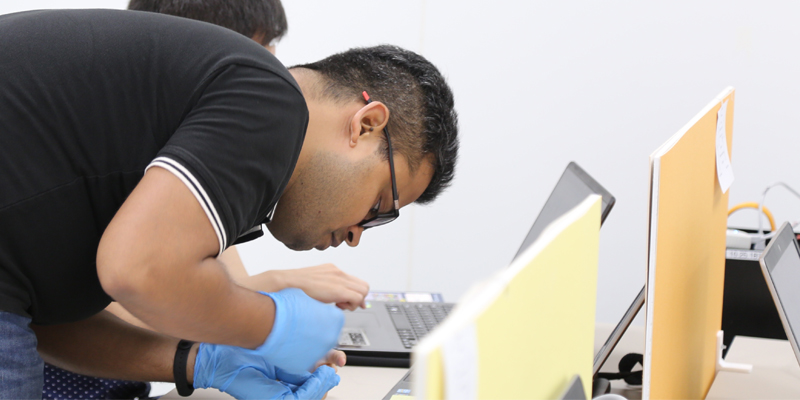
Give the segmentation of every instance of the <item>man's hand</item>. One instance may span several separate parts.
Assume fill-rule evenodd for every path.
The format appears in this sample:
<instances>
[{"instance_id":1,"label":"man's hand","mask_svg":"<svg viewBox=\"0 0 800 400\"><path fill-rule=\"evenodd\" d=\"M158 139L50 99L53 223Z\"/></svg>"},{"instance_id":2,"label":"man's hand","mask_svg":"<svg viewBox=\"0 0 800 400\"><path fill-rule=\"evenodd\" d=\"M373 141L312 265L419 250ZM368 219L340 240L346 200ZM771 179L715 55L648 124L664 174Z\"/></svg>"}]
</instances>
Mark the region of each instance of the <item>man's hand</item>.
<instances>
[{"instance_id":1,"label":"man's hand","mask_svg":"<svg viewBox=\"0 0 800 400\"><path fill-rule=\"evenodd\" d=\"M291 270L271 270L251 277L243 286L258 291L275 291L291 287L302 289L309 297L324 303L335 303L340 309L354 310L359 307L365 307L365 298L369 291L369 286L365 281L344 272L333 264L324 264L316 266Z\"/></svg>"},{"instance_id":2,"label":"man's hand","mask_svg":"<svg viewBox=\"0 0 800 400\"><path fill-rule=\"evenodd\" d=\"M275 367L250 350L229 346L210 345L203 343L199 348L195 362L193 384L194 388L216 388L233 396L238 399L319 399L324 398L329 390L337 385L340 379L333 368L326 365L316 368L313 373L303 372L294 374Z\"/></svg>"},{"instance_id":3,"label":"man's hand","mask_svg":"<svg viewBox=\"0 0 800 400\"><path fill-rule=\"evenodd\" d=\"M298 289L294 288L289 288L276 293L263 293L274 301L276 309L275 322L271 332L264 344L255 349L254 353L268 360L276 366L293 373L299 373L306 372L316 361L320 359L337 344L340 332L344 323L344 317L341 311L329 305L323 304L311 298Z\"/></svg>"},{"instance_id":4,"label":"man's hand","mask_svg":"<svg viewBox=\"0 0 800 400\"><path fill-rule=\"evenodd\" d=\"M337 350L330 350L327 355L325 359L319 361L314 367L315 369L323 365L327 365L333 368L338 372L338 367L343 367L346 363L346 355L343 351Z\"/></svg>"},{"instance_id":5,"label":"man's hand","mask_svg":"<svg viewBox=\"0 0 800 400\"><path fill-rule=\"evenodd\" d=\"M312 373L301 375L284 374L280 369L276 369L275 380L258 369L249 368L241 370L225 391L238 399L296 399L300 400L319 399L324 399L332 388L338 385L340 378L333 369L327 366L321 366Z\"/></svg>"},{"instance_id":6,"label":"man's hand","mask_svg":"<svg viewBox=\"0 0 800 400\"><path fill-rule=\"evenodd\" d=\"M324 357L337 343L344 320L342 311L330 305L319 302L304 294L301 289L289 288L276 293L260 293L274 300L275 308L275 321L270 334L263 344L252 350L238 347L205 343L200 346L196 364L208 372L209 376L215 376L218 370L222 371L239 368L243 365L249 365L229 356L233 349L238 349L234 354L242 357L249 355L250 364L257 362L267 363L291 373L301 374L307 372L316 362Z\"/></svg>"}]
</instances>

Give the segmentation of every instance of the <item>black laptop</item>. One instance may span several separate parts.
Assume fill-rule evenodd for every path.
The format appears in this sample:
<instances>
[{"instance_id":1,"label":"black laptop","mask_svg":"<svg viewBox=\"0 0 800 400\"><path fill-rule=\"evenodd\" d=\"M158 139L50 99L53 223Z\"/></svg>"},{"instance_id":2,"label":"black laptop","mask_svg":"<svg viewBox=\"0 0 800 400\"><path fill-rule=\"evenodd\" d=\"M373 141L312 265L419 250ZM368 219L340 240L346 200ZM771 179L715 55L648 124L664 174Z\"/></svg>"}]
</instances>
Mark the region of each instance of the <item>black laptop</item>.
<instances>
[{"instance_id":1,"label":"black laptop","mask_svg":"<svg viewBox=\"0 0 800 400\"><path fill-rule=\"evenodd\" d=\"M398 367L409 368L410 355L414 345L445 318L454 307L455 303L395 301L367 301L367 308L345 313L345 324L339 339L338 349L347 353L347 365ZM516 254L515 258L531 245L549 224L579 204L590 194L597 194L602 196L601 217L601 224L606 218L615 203L614 197L573 161L566 168Z\"/></svg>"}]
</instances>

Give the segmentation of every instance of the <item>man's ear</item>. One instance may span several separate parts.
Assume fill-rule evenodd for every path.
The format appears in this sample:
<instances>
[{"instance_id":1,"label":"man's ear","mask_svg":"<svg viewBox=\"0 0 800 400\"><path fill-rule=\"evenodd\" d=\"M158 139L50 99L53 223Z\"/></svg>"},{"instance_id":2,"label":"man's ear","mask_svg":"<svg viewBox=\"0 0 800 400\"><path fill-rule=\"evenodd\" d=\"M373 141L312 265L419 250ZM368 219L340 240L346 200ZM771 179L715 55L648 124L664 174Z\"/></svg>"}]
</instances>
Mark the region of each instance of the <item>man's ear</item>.
<instances>
[{"instance_id":1,"label":"man's ear","mask_svg":"<svg viewBox=\"0 0 800 400\"><path fill-rule=\"evenodd\" d=\"M350 132L350 146L353 147L363 138L368 138L374 133L381 133L389 119L389 110L382 102L374 101L367 104L355 113L351 121Z\"/></svg>"}]
</instances>

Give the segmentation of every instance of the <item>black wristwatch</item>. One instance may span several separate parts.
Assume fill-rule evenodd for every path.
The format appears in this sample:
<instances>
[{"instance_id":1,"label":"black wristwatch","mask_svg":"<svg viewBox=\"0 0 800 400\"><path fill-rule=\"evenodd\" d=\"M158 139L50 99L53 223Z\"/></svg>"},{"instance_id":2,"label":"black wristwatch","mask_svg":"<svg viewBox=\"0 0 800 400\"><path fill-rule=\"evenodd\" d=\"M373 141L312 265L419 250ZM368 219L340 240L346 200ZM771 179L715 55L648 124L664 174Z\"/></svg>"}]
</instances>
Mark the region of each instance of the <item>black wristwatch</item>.
<instances>
[{"instance_id":1,"label":"black wristwatch","mask_svg":"<svg viewBox=\"0 0 800 400\"><path fill-rule=\"evenodd\" d=\"M188 383L187 374L187 366L189 354L192 346L195 342L184 340L180 340L178 344L174 359L173 368L174 381L179 395L185 397L189 396L194 392L194 387Z\"/></svg>"}]
</instances>

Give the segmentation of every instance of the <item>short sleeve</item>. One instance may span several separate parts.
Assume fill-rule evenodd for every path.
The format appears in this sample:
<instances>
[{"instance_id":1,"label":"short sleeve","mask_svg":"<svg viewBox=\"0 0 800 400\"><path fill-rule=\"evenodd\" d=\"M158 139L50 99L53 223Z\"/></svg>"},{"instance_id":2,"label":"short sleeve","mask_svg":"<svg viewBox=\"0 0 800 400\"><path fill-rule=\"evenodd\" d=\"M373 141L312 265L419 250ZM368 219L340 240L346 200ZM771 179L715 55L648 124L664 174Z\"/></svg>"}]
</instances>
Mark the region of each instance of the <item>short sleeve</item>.
<instances>
[{"instance_id":1,"label":"short sleeve","mask_svg":"<svg viewBox=\"0 0 800 400\"><path fill-rule=\"evenodd\" d=\"M230 64L212 78L175 132L147 168L159 166L176 175L193 193L208 217L218 237L220 254L238 238L260 224L272 210L290 178L301 149L308 121L308 111L304 98L295 83L288 78L260 68Z\"/></svg>"}]
</instances>

